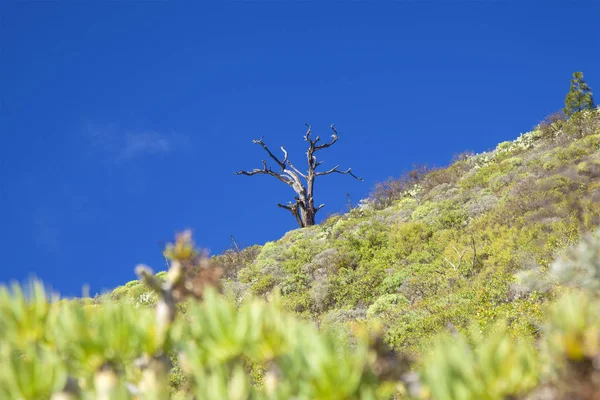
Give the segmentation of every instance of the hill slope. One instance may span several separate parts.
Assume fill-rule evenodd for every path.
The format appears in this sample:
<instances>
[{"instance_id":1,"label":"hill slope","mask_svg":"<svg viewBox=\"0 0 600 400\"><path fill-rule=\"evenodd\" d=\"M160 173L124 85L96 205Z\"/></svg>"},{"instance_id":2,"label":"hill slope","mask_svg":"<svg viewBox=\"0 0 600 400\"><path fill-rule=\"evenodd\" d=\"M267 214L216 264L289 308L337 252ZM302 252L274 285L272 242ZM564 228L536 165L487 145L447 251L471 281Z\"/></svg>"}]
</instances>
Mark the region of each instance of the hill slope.
<instances>
[{"instance_id":1,"label":"hill slope","mask_svg":"<svg viewBox=\"0 0 600 400\"><path fill-rule=\"evenodd\" d=\"M536 332L548 295L520 291L515 273L536 266L545 269L561 249L577 242L583 232L592 230L600 224L600 109L581 114L581 118L543 124L513 141L500 143L494 150L482 154L461 156L448 167L431 171L416 170L396 180L379 185L372 197L345 215L333 216L317 226L290 231L278 241L216 256L214 260L224 268L226 293L241 302L252 295L268 297L275 289L281 291L284 307L303 317L325 325L335 326L357 321L367 324L383 321L387 341L397 350L417 352L429 343L430 338L451 324L461 330L474 322L484 328L500 318L510 321L509 331L527 336ZM111 298L148 302L144 286L134 281L109 293Z\"/></svg>"},{"instance_id":2,"label":"hill slope","mask_svg":"<svg viewBox=\"0 0 600 400\"><path fill-rule=\"evenodd\" d=\"M464 156L447 168L426 172L420 169L377 187L371 199L345 215L332 217L320 225L290 232L278 241L216 256L212 261L196 250L189 230L180 235L164 250L170 269L155 276L150 267L139 265L135 271L144 282L133 281L97 299L56 299L37 281L30 287L0 287L0 398L24 399L290 399L508 399L597 400L600 389L600 228L600 113L599 109L545 125L485 154ZM225 297L217 292L225 271ZM300 317L335 329L320 329ZM563 248L574 242L580 242L558 257ZM435 333L447 330L452 332L430 340ZM285 307L301 318L280 309Z\"/></svg>"}]
</instances>

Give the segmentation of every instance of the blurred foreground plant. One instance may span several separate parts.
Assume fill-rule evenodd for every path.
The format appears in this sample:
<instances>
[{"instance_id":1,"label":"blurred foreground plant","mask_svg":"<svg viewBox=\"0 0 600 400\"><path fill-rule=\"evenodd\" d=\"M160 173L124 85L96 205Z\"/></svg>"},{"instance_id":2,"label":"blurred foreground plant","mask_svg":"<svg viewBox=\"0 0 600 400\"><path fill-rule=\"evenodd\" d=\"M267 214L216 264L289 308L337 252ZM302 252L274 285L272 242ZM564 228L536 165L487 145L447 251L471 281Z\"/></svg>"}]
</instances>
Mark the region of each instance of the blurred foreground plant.
<instances>
[{"instance_id":1,"label":"blurred foreground plant","mask_svg":"<svg viewBox=\"0 0 600 400\"><path fill-rule=\"evenodd\" d=\"M218 293L220 272L202 252L196 250L189 232L183 232L164 252L171 262L165 281L157 278L149 267L141 265L135 269L141 280L160 296L155 309L136 307L132 304L111 302L87 306L78 301L60 301L47 295L39 282L34 283L30 295L26 296L18 285L0 290L0 399L165 399L171 397L205 399L246 399L257 398L280 399L332 399L375 398L381 390L376 376L369 367L370 351L365 336L351 347L341 346L336 337L282 312L277 294L269 304L259 300L251 300L239 308ZM179 369L184 376L175 395L169 386L169 373ZM186 315L177 317L178 303L189 302Z\"/></svg>"},{"instance_id":2,"label":"blurred foreground plant","mask_svg":"<svg viewBox=\"0 0 600 400\"><path fill-rule=\"evenodd\" d=\"M432 398L440 400L465 399L499 400L525 393L536 385L538 378L538 361L533 347L530 342L516 341L509 336L505 324L500 323L494 331L484 337L476 329L471 330L474 344L469 344L466 338L461 335L454 337L446 335L438 339L430 356L426 359L423 374L424 381L430 389Z\"/></svg>"}]
</instances>

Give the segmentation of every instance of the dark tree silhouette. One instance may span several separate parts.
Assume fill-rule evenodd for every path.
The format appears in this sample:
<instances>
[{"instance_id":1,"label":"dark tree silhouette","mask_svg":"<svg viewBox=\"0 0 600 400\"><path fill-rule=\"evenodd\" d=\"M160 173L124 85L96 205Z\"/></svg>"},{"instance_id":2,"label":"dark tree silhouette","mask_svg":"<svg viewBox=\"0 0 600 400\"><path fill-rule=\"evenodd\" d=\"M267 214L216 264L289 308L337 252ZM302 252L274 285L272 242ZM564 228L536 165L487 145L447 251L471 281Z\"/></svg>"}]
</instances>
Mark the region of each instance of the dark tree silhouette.
<instances>
[{"instance_id":1,"label":"dark tree silhouette","mask_svg":"<svg viewBox=\"0 0 600 400\"><path fill-rule=\"evenodd\" d=\"M350 168L341 171L338 165L326 171L315 171L323 162L317 160L315 153L331 146L338 140L338 135L333 123L331 127L333 133L329 142L320 144L320 137L311 138L311 126L306 124L308 129L304 137L309 144L307 155L308 170L305 174L295 167L288 158L288 153L282 145L281 149L284 155L282 159L274 155L264 142L262 137L258 140L253 140L253 144L259 144L277 164L280 170L275 172L268 166L266 161L262 160L263 168L250 171L237 171L236 174L249 176L262 174L272 176L291 187L295 192L294 201L286 204L278 204L276 205L291 212L300 227L304 227L314 225L316 213L325 205L314 206L314 182L317 177L335 173L349 175L358 180L362 181L362 179L353 174Z\"/></svg>"}]
</instances>

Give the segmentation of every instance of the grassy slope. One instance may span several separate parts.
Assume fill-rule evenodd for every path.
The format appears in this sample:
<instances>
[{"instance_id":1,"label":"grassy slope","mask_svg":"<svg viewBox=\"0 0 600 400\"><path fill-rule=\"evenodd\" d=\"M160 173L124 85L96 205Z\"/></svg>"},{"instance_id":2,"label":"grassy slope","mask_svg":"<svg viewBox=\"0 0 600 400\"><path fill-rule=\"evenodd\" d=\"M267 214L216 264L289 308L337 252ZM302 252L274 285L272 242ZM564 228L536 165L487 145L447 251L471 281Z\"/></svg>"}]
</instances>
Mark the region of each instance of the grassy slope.
<instances>
[{"instance_id":1,"label":"grassy slope","mask_svg":"<svg viewBox=\"0 0 600 400\"><path fill-rule=\"evenodd\" d=\"M267 297L273 290L281 290L285 307L303 317L327 325L344 325L352 321L362 321L367 324L383 320L388 342L397 350L417 351L428 345L433 334L446 329L449 323L461 330L474 321L485 328L498 318L508 319L512 333L527 335L536 333L536 324L544 311L545 295L521 293L515 286L515 272L531 266L547 267L559 250L578 241L582 232L591 230L600 223L600 108L587 116L584 135L569 121L556 135L548 128L527 133L512 142L500 143L494 151L466 157L445 168L430 172L404 193L368 202L344 215L332 217L317 226L289 232L280 240L246 249L239 253L229 252L214 259L225 268L227 293L241 301L251 295ZM114 290L109 296L118 299L130 298L137 302L153 303L152 297L142 297L147 290L136 280ZM389 206L379 210L382 201Z\"/></svg>"}]
</instances>

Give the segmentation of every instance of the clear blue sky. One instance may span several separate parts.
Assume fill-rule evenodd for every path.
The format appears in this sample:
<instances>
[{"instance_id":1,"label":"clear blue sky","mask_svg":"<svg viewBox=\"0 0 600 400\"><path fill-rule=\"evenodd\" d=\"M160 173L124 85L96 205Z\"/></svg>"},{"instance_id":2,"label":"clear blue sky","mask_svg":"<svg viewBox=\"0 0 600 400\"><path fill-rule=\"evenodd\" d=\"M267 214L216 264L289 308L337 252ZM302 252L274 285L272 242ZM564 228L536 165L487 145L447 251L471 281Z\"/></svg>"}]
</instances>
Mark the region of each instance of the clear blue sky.
<instances>
[{"instance_id":1,"label":"clear blue sky","mask_svg":"<svg viewBox=\"0 0 600 400\"><path fill-rule=\"evenodd\" d=\"M358 182L343 176L332 176L317 182L317 203L327 203L319 217L344 209L347 192L355 202L366 196L376 182L399 174L414 163L446 164L455 153L465 150L483 151L525 132L546 115L562 107L572 71L582 70L592 88L600 88L600 1L438 1L383 2L293 1L168 2L0 2L0 281L23 280L34 274L65 295L80 295L83 284L90 284L92 295L134 279L133 267L140 262L162 269L161 245L181 229L193 228L197 242L216 254L229 246L231 234L244 246L276 239L296 225L290 214L274 205L291 199L291 190L273 178L233 176L234 170L258 167L265 154L250 141L263 135L273 150L285 144L297 165L303 161L305 121L321 136L329 136L329 124L336 123L340 138L335 146L321 154L325 166L349 166L366 181Z\"/></svg>"}]
</instances>

